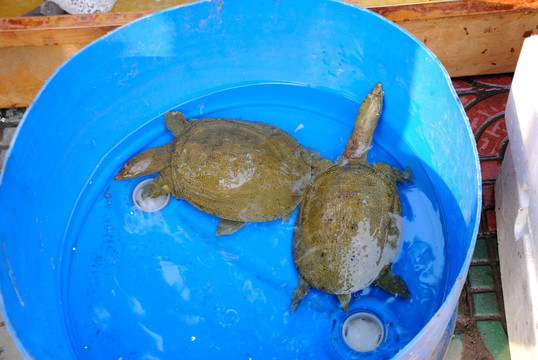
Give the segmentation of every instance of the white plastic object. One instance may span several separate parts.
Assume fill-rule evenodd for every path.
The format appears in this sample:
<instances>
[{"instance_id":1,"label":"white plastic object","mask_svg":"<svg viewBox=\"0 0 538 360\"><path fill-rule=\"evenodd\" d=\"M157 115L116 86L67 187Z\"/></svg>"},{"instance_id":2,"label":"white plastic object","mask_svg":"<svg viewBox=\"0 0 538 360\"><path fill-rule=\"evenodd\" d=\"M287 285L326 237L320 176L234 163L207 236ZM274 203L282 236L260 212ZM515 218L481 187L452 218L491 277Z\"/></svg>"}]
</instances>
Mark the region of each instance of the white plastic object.
<instances>
[{"instance_id":1,"label":"white plastic object","mask_svg":"<svg viewBox=\"0 0 538 360\"><path fill-rule=\"evenodd\" d=\"M505 118L510 141L496 183L495 194L501 276L511 359L538 359L538 191L538 35L525 39L517 64L506 109Z\"/></svg>"},{"instance_id":2,"label":"white plastic object","mask_svg":"<svg viewBox=\"0 0 538 360\"><path fill-rule=\"evenodd\" d=\"M63 10L71 14L81 14L100 13L109 12L113 7L117 0L53 0L56 4L60 6Z\"/></svg>"},{"instance_id":3,"label":"white plastic object","mask_svg":"<svg viewBox=\"0 0 538 360\"><path fill-rule=\"evenodd\" d=\"M135 206L140 210L146 212L155 212L161 210L167 206L171 198L170 193L153 198L147 197L145 198L143 194L145 189L150 185L154 178L149 178L144 180L137 184L132 193L132 199Z\"/></svg>"},{"instance_id":4,"label":"white plastic object","mask_svg":"<svg viewBox=\"0 0 538 360\"><path fill-rule=\"evenodd\" d=\"M383 325L379 318L372 314L367 312L358 312L349 316L344 322L342 326L342 336L346 344L355 351L362 352L369 352L374 350L384 341L385 330Z\"/></svg>"}]
</instances>

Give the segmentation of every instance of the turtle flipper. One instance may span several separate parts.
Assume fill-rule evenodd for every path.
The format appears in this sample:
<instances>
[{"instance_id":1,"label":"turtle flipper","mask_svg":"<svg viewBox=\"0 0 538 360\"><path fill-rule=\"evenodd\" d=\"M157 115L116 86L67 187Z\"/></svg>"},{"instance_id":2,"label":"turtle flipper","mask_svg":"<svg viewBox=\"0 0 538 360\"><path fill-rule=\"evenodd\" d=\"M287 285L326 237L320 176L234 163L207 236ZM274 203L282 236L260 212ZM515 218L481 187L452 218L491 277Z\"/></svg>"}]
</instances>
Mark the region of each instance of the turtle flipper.
<instances>
[{"instance_id":1,"label":"turtle flipper","mask_svg":"<svg viewBox=\"0 0 538 360\"><path fill-rule=\"evenodd\" d=\"M175 146L175 141L170 142L170 143L145 150L141 153L134 156L126 163L114 178L116 180L128 179L147 175L161 171L169 165L171 155Z\"/></svg>"},{"instance_id":2,"label":"turtle flipper","mask_svg":"<svg viewBox=\"0 0 538 360\"><path fill-rule=\"evenodd\" d=\"M392 267L388 266L385 272L382 273L380 277L376 280L375 285L380 288L392 294L402 297L409 298L411 295L405 282L401 277L397 275L392 272Z\"/></svg>"},{"instance_id":3,"label":"turtle flipper","mask_svg":"<svg viewBox=\"0 0 538 360\"><path fill-rule=\"evenodd\" d=\"M329 159L324 157L317 151L312 149L313 148L306 147L305 150L308 154L310 159L310 163L312 167L312 172L313 178L324 171L335 164Z\"/></svg>"},{"instance_id":4,"label":"turtle flipper","mask_svg":"<svg viewBox=\"0 0 538 360\"><path fill-rule=\"evenodd\" d=\"M183 199L183 194L177 190L172 183L171 168L166 166L159 174L143 191L142 196L144 199L148 197L153 198L170 193L178 199Z\"/></svg>"},{"instance_id":5,"label":"turtle flipper","mask_svg":"<svg viewBox=\"0 0 538 360\"><path fill-rule=\"evenodd\" d=\"M188 125L188 123L184 114L176 111L171 111L173 112L168 112L164 114L166 128L176 137L179 136Z\"/></svg>"},{"instance_id":6,"label":"turtle flipper","mask_svg":"<svg viewBox=\"0 0 538 360\"><path fill-rule=\"evenodd\" d=\"M218 236L231 234L235 232L241 228L246 224L245 222L228 220L220 218L219 223L218 222L216 234Z\"/></svg>"},{"instance_id":7,"label":"turtle flipper","mask_svg":"<svg viewBox=\"0 0 538 360\"><path fill-rule=\"evenodd\" d=\"M305 297L308 292L310 288L310 284L299 274L298 280L298 285L294 291L292 295L291 308L291 310L293 313L296 309L301 300Z\"/></svg>"},{"instance_id":8,"label":"turtle flipper","mask_svg":"<svg viewBox=\"0 0 538 360\"><path fill-rule=\"evenodd\" d=\"M410 168L408 167L403 171L399 170L399 169L392 166L383 162L379 162L372 165L375 169L382 173L385 178L394 183L402 183L406 180L413 181L413 175Z\"/></svg>"}]
</instances>

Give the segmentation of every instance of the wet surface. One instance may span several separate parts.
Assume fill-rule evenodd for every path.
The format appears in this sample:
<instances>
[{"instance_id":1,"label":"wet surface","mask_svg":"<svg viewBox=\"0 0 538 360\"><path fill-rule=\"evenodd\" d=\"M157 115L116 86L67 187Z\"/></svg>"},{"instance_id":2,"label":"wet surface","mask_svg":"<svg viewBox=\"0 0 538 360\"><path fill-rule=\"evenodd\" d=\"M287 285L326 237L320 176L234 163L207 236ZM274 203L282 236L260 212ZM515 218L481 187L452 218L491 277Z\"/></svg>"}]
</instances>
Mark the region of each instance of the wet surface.
<instances>
[{"instance_id":1,"label":"wet surface","mask_svg":"<svg viewBox=\"0 0 538 360\"><path fill-rule=\"evenodd\" d=\"M344 358L356 358L341 341L340 326L345 317L334 296L311 290L295 314L290 313L290 298L297 276L290 255L294 216L284 224L279 221L248 224L231 237L215 237L216 218L203 214L185 201L173 201L159 213L142 214L130 208L131 191L138 180L112 181L110 175L123 162L113 150L102 161L77 205L66 240L71 258L62 272L67 277L63 304L74 352L82 358L102 358L102 354L119 357L123 354L158 357L179 352L196 359L201 354L222 358L243 353L262 354L264 358L330 358L336 349ZM387 324L387 342L363 358L389 358L413 338L432 316L446 292L447 266L441 212L437 204L436 189L423 167L388 128L377 133L370 154L372 162L385 161L403 168L399 162L411 165L416 181L400 187L404 222L403 251L393 270L404 277L413 296L408 300L396 298L374 288L354 294L349 312L371 310ZM315 149L328 148L322 154L334 159L341 153L347 138L334 130L335 126L347 126L333 119L349 118L338 111L359 105L339 96L302 87L271 84L235 88L208 95L180 105L189 119L205 103L203 116L254 119L267 122L278 120L273 114L298 114L278 125ZM270 106L262 105L253 100L236 110L231 99L246 99L261 89ZM286 99L316 99L316 114L308 106L300 109ZM342 138L333 142L317 141L322 130L325 137ZM141 135L133 133L126 146ZM224 107L227 113L219 115L215 112ZM387 136L399 149L391 148ZM130 150L116 150L126 156ZM327 121L336 124L327 130ZM162 125L162 119L155 118L155 123ZM170 140L161 137L159 144ZM330 337L326 336L327 329L332 329ZM108 194L103 198L102 189Z\"/></svg>"}]
</instances>

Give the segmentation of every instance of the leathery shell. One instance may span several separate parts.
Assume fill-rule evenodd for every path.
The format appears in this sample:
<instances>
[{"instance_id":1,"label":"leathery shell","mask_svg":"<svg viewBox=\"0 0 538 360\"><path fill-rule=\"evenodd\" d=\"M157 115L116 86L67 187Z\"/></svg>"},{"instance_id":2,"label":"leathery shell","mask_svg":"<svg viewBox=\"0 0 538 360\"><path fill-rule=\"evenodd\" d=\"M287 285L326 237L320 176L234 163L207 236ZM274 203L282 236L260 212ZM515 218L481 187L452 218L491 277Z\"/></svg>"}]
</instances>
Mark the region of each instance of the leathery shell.
<instances>
[{"instance_id":1,"label":"leathery shell","mask_svg":"<svg viewBox=\"0 0 538 360\"><path fill-rule=\"evenodd\" d=\"M297 220L293 243L293 257L298 271L309 284L323 291L337 295L353 293L369 285L376 280L383 268L392 263L400 246L402 221L400 201L396 187L379 174L375 168L365 162L343 165L336 165L319 175L307 190Z\"/></svg>"},{"instance_id":2,"label":"leathery shell","mask_svg":"<svg viewBox=\"0 0 538 360\"><path fill-rule=\"evenodd\" d=\"M285 217L293 211L300 201L306 186L311 181L311 168L307 154L301 145L291 136L282 130L270 124L228 119L216 119L208 118L195 121L179 136L171 160L173 183L180 191L185 199L198 208L221 218L237 221L265 221Z\"/></svg>"}]
</instances>

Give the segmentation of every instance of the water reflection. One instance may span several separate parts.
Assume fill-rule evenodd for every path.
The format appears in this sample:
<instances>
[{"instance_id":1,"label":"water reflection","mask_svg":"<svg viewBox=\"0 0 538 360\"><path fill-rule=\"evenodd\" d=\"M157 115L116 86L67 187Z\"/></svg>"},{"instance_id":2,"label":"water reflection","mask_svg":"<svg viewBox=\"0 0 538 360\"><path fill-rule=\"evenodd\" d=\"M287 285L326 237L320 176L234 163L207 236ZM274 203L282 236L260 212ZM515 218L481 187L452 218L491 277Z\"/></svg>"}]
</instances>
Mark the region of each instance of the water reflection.
<instances>
[{"instance_id":1,"label":"water reflection","mask_svg":"<svg viewBox=\"0 0 538 360\"><path fill-rule=\"evenodd\" d=\"M240 317L237 311L233 309L229 309L224 312L224 314L220 317L219 322L219 324L224 327L226 327L234 325L238 323L240 319Z\"/></svg>"},{"instance_id":2,"label":"water reflection","mask_svg":"<svg viewBox=\"0 0 538 360\"><path fill-rule=\"evenodd\" d=\"M145 326L141 323L137 324L154 340L156 349L161 352L164 352L163 341L163 337L160 335L150 330Z\"/></svg>"},{"instance_id":3,"label":"water reflection","mask_svg":"<svg viewBox=\"0 0 538 360\"><path fill-rule=\"evenodd\" d=\"M124 227L127 232L131 234L144 235L150 234L157 230L171 233L171 230L166 219L163 216L161 212L150 213L142 211L133 206L124 216Z\"/></svg>"}]
</instances>

